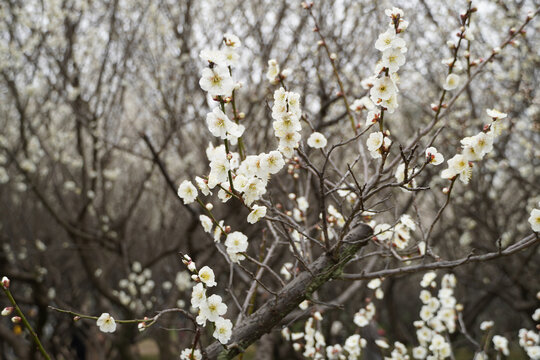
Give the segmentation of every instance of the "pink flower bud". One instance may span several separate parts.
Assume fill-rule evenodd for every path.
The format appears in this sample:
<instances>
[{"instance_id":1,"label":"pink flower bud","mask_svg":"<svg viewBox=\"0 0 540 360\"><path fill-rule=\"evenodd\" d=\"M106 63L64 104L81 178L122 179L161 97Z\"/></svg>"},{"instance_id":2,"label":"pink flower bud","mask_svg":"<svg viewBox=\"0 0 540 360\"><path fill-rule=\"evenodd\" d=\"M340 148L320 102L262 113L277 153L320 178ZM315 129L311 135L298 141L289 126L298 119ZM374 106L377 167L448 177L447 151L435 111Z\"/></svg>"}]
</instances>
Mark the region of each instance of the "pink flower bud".
<instances>
[{"instance_id":1,"label":"pink flower bud","mask_svg":"<svg viewBox=\"0 0 540 360\"><path fill-rule=\"evenodd\" d=\"M16 324L20 323L22 321L21 317L17 316L13 316L15 317L12 317L11 321Z\"/></svg>"},{"instance_id":2,"label":"pink flower bud","mask_svg":"<svg viewBox=\"0 0 540 360\"><path fill-rule=\"evenodd\" d=\"M3 289L8 289L10 285L10 279L5 276L4 276L1 281L2 285L5 288Z\"/></svg>"},{"instance_id":3,"label":"pink flower bud","mask_svg":"<svg viewBox=\"0 0 540 360\"><path fill-rule=\"evenodd\" d=\"M13 309L13 307L6 307L2 310L1 315L4 316L8 316L12 313Z\"/></svg>"}]
</instances>

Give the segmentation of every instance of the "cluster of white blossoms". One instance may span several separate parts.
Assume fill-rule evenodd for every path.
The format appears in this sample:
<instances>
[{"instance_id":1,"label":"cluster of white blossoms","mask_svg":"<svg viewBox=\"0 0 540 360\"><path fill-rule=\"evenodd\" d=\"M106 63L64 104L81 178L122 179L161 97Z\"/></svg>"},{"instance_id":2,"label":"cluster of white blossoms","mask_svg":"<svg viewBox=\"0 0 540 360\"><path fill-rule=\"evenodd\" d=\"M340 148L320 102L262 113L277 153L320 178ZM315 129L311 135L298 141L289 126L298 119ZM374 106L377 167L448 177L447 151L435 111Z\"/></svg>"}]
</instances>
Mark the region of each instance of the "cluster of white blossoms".
<instances>
[{"instance_id":1,"label":"cluster of white blossoms","mask_svg":"<svg viewBox=\"0 0 540 360\"><path fill-rule=\"evenodd\" d=\"M223 97L227 97L231 96L233 90L235 89L236 85L231 75L230 68L238 63L239 55L236 51L241 45L240 40L235 35L229 34L224 34L224 48L220 50L210 50L206 49L201 51L200 58L207 61L209 66L202 71L202 76L199 83L202 89L208 92L210 96L215 97L219 96Z\"/></svg>"},{"instance_id":2,"label":"cluster of white blossoms","mask_svg":"<svg viewBox=\"0 0 540 360\"><path fill-rule=\"evenodd\" d=\"M484 130L474 136L466 137L461 140L462 148L462 153L456 155L447 161L448 168L442 171L441 177L447 179L454 179L457 175L464 184L468 184L472 174L472 162L484 159L485 155L492 151L495 137L501 133L503 125L501 120L507 117L507 114L489 109L485 112L492 118L492 122L484 127Z\"/></svg>"},{"instance_id":3,"label":"cluster of white blossoms","mask_svg":"<svg viewBox=\"0 0 540 360\"><path fill-rule=\"evenodd\" d=\"M200 351L200 350L192 348L187 348L183 350L182 351L180 355L180 360L202 360L202 355Z\"/></svg>"},{"instance_id":4,"label":"cluster of white blossoms","mask_svg":"<svg viewBox=\"0 0 540 360\"><path fill-rule=\"evenodd\" d=\"M291 70L286 68L281 71L278 63L276 59L272 59L268 60L268 67L266 75L267 80L273 85L277 85L281 80L286 78L290 75L291 71Z\"/></svg>"},{"instance_id":5,"label":"cluster of white blossoms","mask_svg":"<svg viewBox=\"0 0 540 360\"><path fill-rule=\"evenodd\" d=\"M392 228L391 224L382 223L377 224L373 219L368 223L373 229L377 240L383 243L387 243L396 248L401 250L407 247L411 238L411 231L416 230L416 225L411 216L407 214L403 214L400 218L398 223Z\"/></svg>"},{"instance_id":6,"label":"cluster of white blossoms","mask_svg":"<svg viewBox=\"0 0 540 360\"><path fill-rule=\"evenodd\" d=\"M358 312L354 314L354 317L353 322L359 327L363 327L367 326L374 317L376 313L376 309L374 304L372 303L368 303L365 308L361 308Z\"/></svg>"},{"instance_id":7,"label":"cluster of white blossoms","mask_svg":"<svg viewBox=\"0 0 540 360\"><path fill-rule=\"evenodd\" d=\"M397 341L395 342L394 343L394 347L390 355L390 357L385 357L385 359L392 360L408 360L410 359L407 348L404 344L398 341ZM377 340L376 343L380 348L384 349L389 348L389 346L386 342L386 341L381 340Z\"/></svg>"},{"instance_id":8,"label":"cluster of white blossoms","mask_svg":"<svg viewBox=\"0 0 540 360\"><path fill-rule=\"evenodd\" d=\"M382 52L382 59L376 64L375 75L363 81L363 85L370 89L370 98L365 97L354 101L351 107L352 111L360 111L367 108L368 114L366 120L366 125L369 126L380 121L383 110L389 113L393 113L397 109L398 105L397 98L399 77L397 73L399 69L405 62L406 42L398 35L405 30L408 24L403 18L403 10L395 8L385 10L385 14L391 18L389 27L384 33L380 34L375 44L375 48ZM388 132L379 131L371 134L367 140L367 146L371 156L374 158L380 158L382 154L388 151L391 144Z\"/></svg>"},{"instance_id":9,"label":"cluster of white blossoms","mask_svg":"<svg viewBox=\"0 0 540 360\"><path fill-rule=\"evenodd\" d=\"M451 345L446 341L445 334L448 333L453 334L456 330L456 323L457 311L461 306L457 302L454 296L454 289L457 283L456 277L452 274L445 274L442 279L441 283L441 287L438 292L437 296L433 296L431 291L425 289L420 292L420 298L423 304L420 313L421 320L415 321L414 324L417 329L416 333L418 341L420 345L413 349L413 355L415 359L426 359L430 360L445 359L451 356ZM430 288L436 291L437 285L435 281L436 273L432 272L427 272L420 283L423 288Z\"/></svg>"},{"instance_id":10,"label":"cluster of white blossoms","mask_svg":"<svg viewBox=\"0 0 540 360\"><path fill-rule=\"evenodd\" d=\"M437 276L436 272L428 272L423 277L420 283L422 289L419 297L423 304L420 313L421 320L415 321L416 335L419 345L412 349L412 358L420 360L442 360L453 357L451 344L448 335L456 332L457 326L458 312L463 311L463 306L459 304L454 296L454 290L457 284L457 280L454 274L445 274L441 280L441 285L439 289L436 280ZM306 323L304 332L290 332L289 328L283 328L282 335L285 339L292 342L296 351L303 351L303 357L311 359L346 360L351 359L355 360L360 358L362 348L367 345L367 341L356 334L348 337L343 345L337 344L324 347L326 342L323 334L317 330L317 321L324 319L320 313L316 310ZM518 335L519 344L525 351L531 360L540 360L540 335L537 331L521 328ZM390 360L410 360L409 351L405 345L399 342L394 342L392 351L388 350L390 346L384 338L380 338L373 341L383 352L390 351L390 355L383 358ZM375 304L370 301L366 307L354 315L354 323L360 327L365 327L375 318ZM505 356L509 355L509 340L501 335L494 335L491 339L494 349ZM375 291L375 297L380 300L384 297L381 289L382 279L372 279L366 287ZM474 355L475 360L488 360L486 351L488 343L481 350ZM486 332L494 327L494 321L483 321L480 325L480 329ZM336 334L343 329L343 324L337 321L332 324L331 334ZM532 319L536 322L540 322L540 307L532 314ZM301 310L307 310L310 303L306 300L299 305ZM540 291L536 295L540 301ZM490 341L488 336L485 341Z\"/></svg>"},{"instance_id":11,"label":"cluster of white blossoms","mask_svg":"<svg viewBox=\"0 0 540 360\"><path fill-rule=\"evenodd\" d=\"M540 360L540 334L532 330L528 330L523 328L520 329L518 334L520 346L524 349L528 356L533 360ZM538 322L540 319L537 317L536 319L533 314L533 319ZM536 315L540 310L538 308L535 313Z\"/></svg>"},{"instance_id":12,"label":"cluster of white blossoms","mask_svg":"<svg viewBox=\"0 0 540 360\"><path fill-rule=\"evenodd\" d=\"M302 114L300 102L300 95L297 93L287 91L282 87L274 92L274 102L272 108L273 127L275 134L279 141L278 150L287 158L291 158L294 154L294 149L298 147L301 137L301 124L300 120Z\"/></svg>"},{"instance_id":13,"label":"cluster of white blossoms","mask_svg":"<svg viewBox=\"0 0 540 360\"><path fill-rule=\"evenodd\" d=\"M345 340L344 345L338 344L326 346L326 341L324 335L316 329L317 322L321 322L323 318L320 312L316 311L306 322L304 332L299 332L291 333L287 327L282 330L282 336L287 340L293 342L293 347L296 351L300 351L304 350L302 354L305 358L312 359L345 360L355 360L359 359L363 348L366 346L367 342L357 334L350 336ZM299 341L304 339L304 344ZM340 325L337 321L334 323Z\"/></svg>"},{"instance_id":14,"label":"cluster of white blossoms","mask_svg":"<svg viewBox=\"0 0 540 360\"><path fill-rule=\"evenodd\" d=\"M134 261L131 267L132 272L130 272L126 278L121 279L118 283L120 291L114 290L112 292L120 301L124 305L129 307L133 311L137 311L150 310L154 305L150 297L144 303L142 296L151 294L155 287L155 283L152 279L152 272L150 268L142 269L141 263L137 261Z\"/></svg>"},{"instance_id":15,"label":"cluster of white blossoms","mask_svg":"<svg viewBox=\"0 0 540 360\"><path fill-rule=\"evenodd\" d=\"M404 14L402 10L394 7L394 8L385 10L385 14L390 17L389 27L384 33L380 34L375 44L375 48L382 52L382 59L377 63L376 70L376 75L372 80L372 86L370 90L370 97L372 102L392 114L398 106L397 99L399 76L396 74L400 67L405 63L405 54L407 50L405 41L398 35L406 29L408 23L403 18Z\"/></svg>"},{"instance_id":16,"label":"cluster of white blossoms","mask_svg":"<svg viewBox=\"0 0 540 360\"><path fill-rule=\"evenodd\" d=\"M521 328L518 333L519 344L524 350L529 358L533 360L540 360L540 335L538 331L530 330L523 328ZM496 351L503 354L505 356L509 356L510 353L509 348L509 340L501 335L494 335L492 339L493 346ZM493 321L485 321L480 324L481 330L485 331L489 330L493 327L494 323ZM536 322L540 322L540 308L537 308L531 318ZM486 353L480 352L475 359L481 360L488 359ZM540 291L535 295L540 301Z\"/></svg>"},{"instance_id":17,"label":"cluster of white blossoms","mask_svg":"<svg viewBox=\"0 0 540 360\"><path fill-rule=\"evenodd\" d=\"M227 344L230 339L232 332L232 322L228 319L222 317L227 311L227 305L223 302L220 296L215 294L207 297L207 289L217 285L213 271L210 267L205 266L198 270L195 264L188 255L184 255L182 261L192 274L192 279L198 283L193 288L191 299L191 304L194 309L198 310L198 315L195 320L199 325L205 327L207 321L212 322L214 327L213 337L223 344ZM183 351L186 355L195 352L188 348L189 352Z\"/></svg>"},{"instance_id":18,"label":"cluster of white blossoms","mask_svg":"<svg viewBox=\"0 0 540 360\"><path fill-rule=\"evenodd\" d=\"M462 82L462 78L456 73L464 70L463 66L457 57L453 57L443 59L442 63L450 68L449 74L447 76L442 87L444 90L449 91L453 90L459 87ZM465 26L460 28L458 36L468 41L469 43L474 40L474 37L466 22ZM469 66L473 66L477 65L482 60L478 59L474 60L470 59L470 54L468 50L465 53L465 57L469 58ZM448 41L447 44L451 50L455 50L456 44L452 41ZM433 104L432 108L437 105ZM462 22L464 19L462 17Z\"/></svg>"}]
</instances>

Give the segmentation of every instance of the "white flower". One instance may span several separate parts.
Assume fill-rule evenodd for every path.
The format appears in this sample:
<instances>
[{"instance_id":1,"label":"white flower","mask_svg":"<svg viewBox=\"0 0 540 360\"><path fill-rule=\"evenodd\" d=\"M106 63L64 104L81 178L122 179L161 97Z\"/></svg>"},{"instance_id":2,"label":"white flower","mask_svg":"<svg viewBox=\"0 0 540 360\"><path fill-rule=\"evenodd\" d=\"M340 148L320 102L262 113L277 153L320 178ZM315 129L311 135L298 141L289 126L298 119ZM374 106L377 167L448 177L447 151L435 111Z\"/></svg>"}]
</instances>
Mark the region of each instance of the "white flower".
<instances>
[{"instance_id":1,"label":"white flower","mask_svg":"<svg viewBox=\"0 0 540 360\"><path fill-rule=\"evenodd\" d=\"M425 288L425 287L429 286L436 277L437 276L435 272L427 272L423 277L422 281L421 281L420 285Z\"/></svg>"},{"instance_id":2,"label":"white flower","mask_svg":"<svg viewBox=\"0 0 540 360\"><path fill-rule=\"evenodd\" d=\"M486 111L487 115L493 118L494 120L503 119L507 117L507 114L505 113L499 112L498 110L494 109L486 109Z\"/></svg>"},{"instance_id":3,"label":"white flower","mask_svg":"<svg viewBox=\"0 0 540 360\"><path fill-rule=\"evenodd\" d=\"M285 164L285 162L282 155L279 151L274 150L269 153L264 155L264 157L262 161L270 174L275 174L279 172L283 167Z\"/></svg>"},{"instance_id":4,"label":"white flower","mask_svg":"<svg viewBox=\"0 0 540 360\"><path fill-rule=\"evenodd\" d=\"M198 275L200 280L208 287L212 287L216 285L215 278L213 270L209 267L208 266L204 266L204 267L200 269Z\"/></svg>"},{"instance_id":5,"label":"white flower","mask_svg":"<svg viewBox=\"0 0 540 360\"><path fill-rule=\"evenodd\" d=\"M448 169L443 170L442 174L440 175L444 178L450 179L459 174L460 179L463 183L467 184L470 178L472 170L467 160L464 156L460 154L456 154L455 156L447 161Z\"/></svg>"},{"instance_id":6,"label":"white flower","mask_svg":"<svg viewBox=\"0 0 540 360\"><path fill-rule=\"evenodd\" d=\"M531 225L532 230L536 232L540 232L540 209L536 209L536 208L531 211L528 221Z\"/></svg>"},{"instance_id":7,"label":"white flower","mask_svg":"<svg viewBox=\"0 0 540 360\"><path fill-rule=\"evenodd\" d=\"M395 111L399 105L397 101L397 94L393 93L389 98L381 101L379 105L384 108L385 108L387 112L391 114L395 112Z\"/></svg>"},{"instance_id":8,"label":"white flower","mask_svg":"<svg viewBox=\"0 0 540 360\"><path fill-rule=\"evenodd\" d=\"M374 85L370 90L370 96L372 101L377 104L382 100L387 100L394 95L397 90L394 83L390 77L386 76L375 80Z\"/></svg>"},{"instance_id":9,"label":"white flower","mask_svg":"<svg viewBox=\"0 0 540 360\"><path fill-rule=\"evenodd\" d=\"M353 360L353 359L357 359L360 357L361 353L361 348L365 345L366 341L359 336L361 335L356 334L349 337L345 340L344 348L349 354L349 355L348 359Z\"/></svg>"},{"instance_id":10,"label":"white flower","mask_svg":"<svg viewBox=\"0 0 540 360\"><path fill-rule=\"evenodd\" d=\"M532 360L536 360L540 359L540 345L535 345L537 346L531 346L526 349L527 353L527 354Z\"/></svg>"},{"instance_id":11,"label":"white flower","mask_svg":"<svg viewBox=\"0 0 540 360\"><path fill-rule=\"evenodd\" d=\"M378 39L375 43L375 48L381 52L385 50L390 49L394 47L404 47L406 42L402 39L396 36L394 29L388 29L387 31L379 35Z\"/></svg>"},{"instance_id":12,"label":"white flower","mask_svg":"<svg viewBox=\"0 0 540 360\"><path fill-rule=\"evenodd\" d=\"M296 200L298 205L298 209L302 211L302 212L306 212L309 207L309 204L306 198L302 196L303 197L298 197Z\"/></svg>"},{"instance_id":13,"label":"white flower","mask_svg":"<svg viewBox=\"0 0 540 360\"><path fill-rule=\"evenodd\" d=\"M225 244L227 248L227 253L238 253L245 252L248 246L248 240L247 236L240 232L236 231L229 234L226 239Z\"/></svg>"},{"instance_id":14,"label":"white flower","mask_svg":"<svg viewBox=\"0 0 540 360\"><path fill-rule=\"evenodd\" d=\"M205 232L210 233L211 233L212 228L213 224L212 220L207 216L205 215L200 215L199 220L200 218L201 225L202 225Z\"/></svg>"},{"instance_id":15,"label":"white flower","mask_svg":"<svg viewBox=\"0 0 540 360\"><path fill-rule=\"evenodd\" d=\"M415 222L414 221L411 216L407 214L403 214L400 218L400 222L404 225L411 230L415 230L416 226Z\"/></svg>"},{"instance_id":16,"label":"white flower","mask_svg":"<svg viewBox=\"0 0 540 360\"><path fill-rule=\"evenodd\" d=\"M289 107L289 111L293 114L298 118L302 117L301 116L300 95L299 93L292 92L288 92L287 95L287 100Z\"/></svg>"},{"instance_id":17,"label":"white flower","mask_svg":"<svg viewBox=\"0 0 540 360\"><path fill-rule=\"evenodd\" d=\"M215 329L213 335L220 343L225 344L228 342L232 334L232 323L230 320L226 319L219 317L214 324L215 325Z\"/></svg>"},{"instance_id":18,"label":"white flower","mask_svg":"<svg viewBox=\"0 0 540 360\"><path fill-rule=\"evenodd\" d=\"M200 52L199 56L202 60L206 60L210 63L212 63L220 65L224 65L225 63L225 59L224 55L221 51L217 50L204 49Z\"/></svg>"},{"instance_id":19,"label":"white flower","mask_svg":"<svg viewBox=\"0 0 540 360\"><path fill-rule=\"evenodd\" d=\"M267 72L266 77L269 82L274 83L278 75L279 75L280 69L279 65L275 59L270 59L268 62L268 68Z\"/></svg>"},{"instance_id":20,"label":"white flower","mask_svg":"<svg viewBox=\"0 0 540 360\"><path fill-rule=\"evenodd\" d=\"M367 285L367 287L374 290L375 289L379 288L381 285L381 280L377 278L370 281Z\"/></svg>"},{"instance_id":21,"label":"white flower","mask_svg":"<svg viewBox=\"0 0 540 360\"><path fill-rule=\"evenodd\" d=\"M206 119L207 125L211 133L216 137L223 139L227 139L227 133L229 129L233 123L231 121L223 111L217 107L213 111L207 114Z\"/></svg>"},{"instance_id":22,"label":"white flower","mask_svg":"<svg viewBox=\"0 0 540 360\"><path fill-rule=\"evenodd\" d=\"M230 168L229 161L225 158L219 158L215 159L210 162L210 173L208 177L208 188L214 188L218 184L224 182L228 180L228 172Z\"/></svg>"},{"instance_id":23,"label":"white flower","mask_svg":"<svg viewBox=\"0 0 540 360\"><path fill-rule=\"evenodd\" d=\"M196 349L194 350L191 348L187 348L182 351L180 356L180 360L202 360L202 355L200 351L201 350Z\"/></svg>"},{"instance_id":24,"label":"white flower","mask_svg":"<svg viewBox=\"0 0 540 360\"><path fill-rule=\"evenodd\" d=\"M446 79L444 84L443 87L447 91L456 89L459 86L460 82L460 78L458 75L454 74L449 74Z\"/></svg>"},{"instance_id":25,"label":"white flower","mask_svg":"<svg viewBox=\"0 0 540 360\"><path fill-rule=\"evenodd\" d=\"M382 132L377 132L370 134L370 135L367 140L366 144L369 151L372 152L377 151L383 144L384 140L384 136Z\"/></svg>"},{"instance_id":26,"label":"white flower","mask_svg":"<svg viewBox=\"0 0 540 360\"><path fill-rule=\"evenodd\" d=\"M191 297L191 304L193 308L199 308L206 300L206 290L203 285L202 283L199 283L193 287L193 289Z\"/></svg>"},{"instance_id":27,"label":"white flower","mask_svg":"<svg viewBox=\"0 0 540 360\"><path fill-rule=\"evenodd\" d=\"M400 48L392 48L384 51L382 55L382 65L388 69L390 73L394 73L394 72L398 71L399 67L405 63L405 57Z\"/></svg>"},{"instance_id":28,"label":"white flower","mask_svg":"<svg viewBox=\"0 0 540 360\"><path fill-rule=\"evenodd\" d=\"M243 196L245 203L249 206L255 201L259 199L261 195L263 195L266 191L266 183L262 180L258 178L251 178L244 189L244 193Z\"/></svg>"},{"instance_id":29,"label":"white flower","mask_svg":"<svg viewBox=\"0 0 540 360\"><path fill-rule=\"evenodd\" d=\"M220 316L225 314L227 310L227 305L222 302L222 298L218 295L214 294L207 298L206 302L204 302L200 308L200 312L204 314L204 317L208 320L213 322L217 321Z\"/></svg>"},{"instance_id":30,"label":"white flower","mask_svg":"<svg viewBox=\"0 0 540 360\"><path fill-rule=\"evenodd\" d=\"M493 321L484 321L480 324L480 328L483 332L484 331L488 330L493 327L494 323Z\"/></svg>"},{"instance_id":31,"label":"white flower","mask_svg":"<svg viewBox=\"0 0 540 360\"><path fill-rule=\"evenodd\" d=\"M534 313L533 312L532 318L534 321L539 322L540 320L540 308L537 308Z\"/></svg>"},{"instance_id":32,"label":"white flower","mask_svg":"<svg viewBox=\"0 0 540 360\"><path fill-rule=\"evenodd\" d=\"M438 152L436 148L434 147L428 147L426 150L426 156L430 164L437 165L441 164L444 160L444 158L442 154Z\"/></svg>"},{"instance_id":33,"label":"white flower","mask_svg":"<svg viewBox=\"0 0 540 360\"><path fill-rule=\"evenodd\" d=\"M414 348L412 353L414 358L417 359L424 359L427 355L427 349L421 346L419 346Z\"/></svg>"},{"instance_id":34,"label":"white flower","mask_svg":"<svg viewBox=\"0 0 540 360\"><path fill-rule=\"evenodd\" d=\"M493 142L494 138L492 134L488 133L481 132L473 137L472 136L470 146L474 147L474 152L481 158L488 153L492 151L493 147Z\"/></svg>"},{"instance_id":35,"label":"white flower","mask_svg":"<svg viewBox=\"0 0 540 360\"><path fill-rule=\"evenodd\" d=\"M184 204L189 204L194 202L197 197L198 193L196 188L190 181L186 180L184 180L181 184L178 189L178 196L183 199Z\"/></svg>"},{"instance_id":36,"label":"white flower","mask_svg":"<svg viewBox=\"0 0 540 360\"><path fill-rule=\"evenodd\" d=\"M116 329L116 324L114 318L107 313L102 313L98 319L97 321L97 325L102 332L107 333L113 333Z\"/></svg>"},{"instance_id":37,"label":"white flower","mask_svg":"<svg viewBox=\"0 0 540 360\"><path fill-rule=\"evenodd\" d=\"M250 213L247 218L248 223L254 224L255 223L261 218L265 216L266 214L267 208L264 206L253 205L253 209Z\"/></svg>"},{"instance_id":38,"label":"white flower","mask_svg":"<svg viewBox=\"0 0 540 360\"><path fill-rule=\"evenodd\" d=\"M326 146L327 144L327 140L324 135L318 132L313 132L309 137L307 141L308 146L309 146L313 148L322 148Z\"/></svg>"},{"instance_id":39,"label":"white flower","mask_svg":"<svg viewBox=\"0 0 540 360\"><path fill-rule=\"evenodd\" d=\"M276 137L280 137L280 138L284 137L288 133L297 132L301 130L301 124L297 116L291 112L286 112L281 114L277 120L273 122L273 128L275 132Z\"/></svg>"},{"instance_id":40,"label":"white flower","mask_svg":"<svg viewBox=\"0 0 540 360\"><path fill-rule=\"evenodd\" d=\"M508 344L508 340L504 337L498 335L494 335L492 340L495 348L497 351L501 351L505 356L508 356L509 354Z\"/></svg>"},{"instance_id":41,"label":"white flower","mask_svg":"<svg viewBox=\"0 0 540 360\"><path fill-rule=\"evenodd\" d=\"M231 95L232 91L236 85L230 75L229 70L226 66L217 65L212 68L207 68L203 69L201 78L199 84L203 90L207 91L211 96L227 96Z\"/></svg>"},{"instance_id":42,"label":"white flower","mask_svg":"<svg viewBox=\"0 0 540 360\"><path fill-rule=\"evenodd\" d=\"M202 193L206 196L210 195L212 193L209 188L206 181L202 178L198 176L196 176L195 179L197 186Z\"/></svg>"},{"instance_id":43,"label":"white flower","mask_svg":"<svg viewBox=\"0 0 540 360\"><path fill-rule=\"evenodd\" d=\"M301 139L301 135L297 132L291 132L284 134L284 136L279 138L279 145L281 146L293 148L297 148L300 140Z\"/></svg>"},{"instance_id":44,"label":"white flower","mask_svg":"<svg viewBox=\"0 0 540 360\"><path fill-rule=\"evenodd\" d=\"M367 97L365 96L360 99L355 99L350 108L352 111L359 112L364 109L367 109L368 111L372 111L376 109L375 104Z\"/></svg>"}]
</instances>

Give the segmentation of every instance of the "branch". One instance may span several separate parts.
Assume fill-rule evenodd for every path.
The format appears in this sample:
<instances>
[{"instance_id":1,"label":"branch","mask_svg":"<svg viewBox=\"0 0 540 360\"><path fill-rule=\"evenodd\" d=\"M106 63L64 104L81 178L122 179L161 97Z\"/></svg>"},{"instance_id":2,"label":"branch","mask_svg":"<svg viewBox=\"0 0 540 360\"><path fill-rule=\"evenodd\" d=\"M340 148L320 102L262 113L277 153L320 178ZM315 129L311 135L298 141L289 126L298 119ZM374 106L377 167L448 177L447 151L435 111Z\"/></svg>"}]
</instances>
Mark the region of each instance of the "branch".
<instances>
[{"instance_id":1,"label":"branch","mask_svg":"<svg viewBox=\"0 0 540 360\"><path fill-rule=\"evenodd\" d=\"M339 276L346 264L352 259L359 249L368 244L372 231L370 227L359 222L348 234L346 238L352 245L343 246L340 253L336 257L336 261L330 254L323 254L309 266L309 271L304 271L281 290L276 298L269 300L234 329L231 339L231 345L225 349L220 343L216 342L206 348L208 359L231 359L240 353L241 349L245 349L265 334L271 331L281 320L298 306L303 300L329 281Z\"/></svg>"},{"instance_id":2,"label":"branch","mask_svg":"<svg viewBox=\"0 0 540 360\"><path fill-rule=\"evenodd\" d=\"M448 268L454 268L469 263L480 262L492 260L502 257L511 255L517 252L540 242L540 238L535 232L503 250L474 256L471 253L469 256L455 260L442 261L424 264L413 265L399 268L389 269L363 274L343 274L342 278L349 280L360 280L394 276L403 275L403 274L420 272L428 270L432 270Z\"/></svg>"}]
</instances>

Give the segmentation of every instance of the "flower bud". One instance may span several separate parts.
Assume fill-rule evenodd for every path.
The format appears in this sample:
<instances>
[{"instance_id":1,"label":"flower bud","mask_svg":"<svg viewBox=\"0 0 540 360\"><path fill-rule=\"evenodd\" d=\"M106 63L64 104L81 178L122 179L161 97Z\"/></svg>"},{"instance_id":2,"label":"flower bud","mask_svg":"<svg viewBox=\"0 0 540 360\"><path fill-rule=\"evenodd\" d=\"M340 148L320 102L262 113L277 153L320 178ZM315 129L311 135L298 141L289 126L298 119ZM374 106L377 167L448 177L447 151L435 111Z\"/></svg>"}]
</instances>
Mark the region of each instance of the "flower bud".
<instances>
[{"instance_id":1,"label":"flower bud","mask_svg":"<svg viewBox=\"0 0 540 360\"><path fill-rule=\"evenodd\" d=\"M213 204L211 203L207 203L205 206L207 210L211 211L213 208Z\"/></svg>"},{"instance_id":2,"label":"flower bud","mask_svg":"<svg viewBox=\"0 0 540 360\"><path fill-rule=\"evenodd\" d=\"M73 319L73 321L78 321L82 318L79 316L75 316Z\"/></svg>"},{"instance_id":3,"label":"flower bud","mask_svg":"<svg viewBox=\"0 0 540 360\"><path fill-rule=\"evenodd\" d=\"M21 317L17 316L13 316L15 317L12 317L11 321L16 324L20 323L22 321Z\"/></svg>"},{"instance_id":4,"label":"flower bud","mask_svg":"<svg viewBox=\"0 0 540 360\"><path fill-rule=\"evenodd\" d=\"M1 315L4 316L8 316L12 313L13 309L13 307L6 307L2 310Z\"/></svg>"},{"instance_id":5,"label":"flower bud","mask_svg":"<svg viewBox=\"0 0 540 360\"><path fill-rule=\"evenodd\" d=\"M3 287L7 290L9 288L10 284L10 279L5 276L4 276L1 281Z\"/></svg>"},{"instance_id":6,"label":"flower bud","mask_svg":"<svg viewBox=\"0 0 540 360\"><path fill-rule=\"evenodd\" d=\"M196 270L196 266L194 262L189 262L187 265L188 270L192 272L195 272Z\"/></svg>"}]
</instances>

